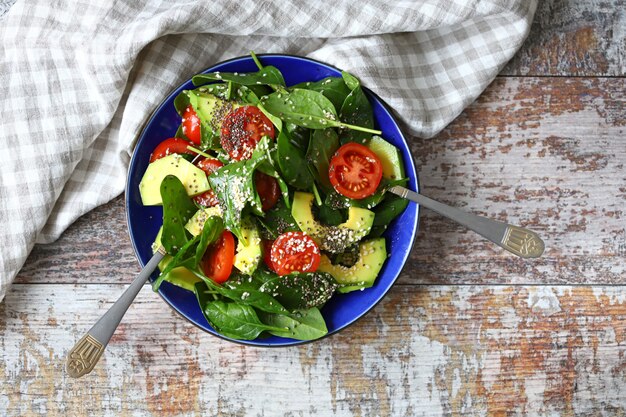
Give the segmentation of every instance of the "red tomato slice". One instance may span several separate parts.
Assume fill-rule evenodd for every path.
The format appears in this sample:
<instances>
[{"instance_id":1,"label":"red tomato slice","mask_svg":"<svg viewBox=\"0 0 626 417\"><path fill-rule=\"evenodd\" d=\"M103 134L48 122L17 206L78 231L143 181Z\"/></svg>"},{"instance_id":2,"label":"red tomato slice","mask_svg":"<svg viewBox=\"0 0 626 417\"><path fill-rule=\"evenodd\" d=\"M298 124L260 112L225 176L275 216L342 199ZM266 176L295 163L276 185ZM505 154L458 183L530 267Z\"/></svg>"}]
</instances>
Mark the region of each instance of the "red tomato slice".
<instances>
[{"instance_id":1,"label":"red tomato slice","mask_svg":"<svg viewBox=\"0 0 626 417\"><path fill-rule=\"evenodd\" d=\"M222 283L228 280L233 268L235 252L235 241L232 233L228 231L224 231L218 240L209 246L202 259L200 264L202 269L206 276L210 278L217 283Z\"/></svg>"},{"instance_id":2,"label":"red tomato slice","mask_svg":"<svg viewBox=\"0 0 626 417\"><path fill-rule=\"evenodd\" d=\"M319 266L321 258L319 247L311 237L302 232L288 232L279 236L272 245L270 257L270 261L276 273L281 276L286 275L294 271L303 272L315 272Z\"/></svg>"},{"instance_id":3,"label":"red tomato slice","mask_svg":"<svg viewBox=\"0 0 626 417\"><path fill-rule=\"evenodd\" d=\"M256 146L263 136L268 136L274 139L275 135L274 127L271 121L255 106L243 106L235 109L227 114L222 123L220 139L221 145L229 154L232 159L237 160L250 159Z\"/></svg>"},{"instance_id":4,"label":"red tomato slice","mask_svg":"<svg viewBox=\"0 0 626 417\"><path fill-rule=\"evenodd\" d=\"M199 161L195 164L201 169L209 176L214 172L224 165L220 160L213 158L204 158ZM211 207L216 206L220 203L212 189L194 197L194 201L202 206L207 207Z\"/></svg>"},{"instance_id":5,"label":"red tomato slice","mask_svg":"<svg viewBox=\"0 0 626 417\"><path fill-rule=\"evenodd\" d=\"M263 258L265 263L268 267L271 270L275 272L275 269L273 264L271 260L271 249L274 242L275 241L269 240L263 240L262 242Z\"/></svg>"},{"instance_id":6,"label":"red tomato slice","mask_svg":"<svg viewBox=\"0 0 626 417\"><path fill-rule=\"evenodd\" d=\"M183 126L182 130L184 135L192 142L197 145L200 145L201 141L201 122L195 111L190 104L185 110L183 114L182 121Z\"/></svg>"},{"instance_id":7,"label":"red tomato slice","mask_svg":"<svg viewBox=\"0 0 626 417\"><path fill-rule=\"evenodd\" d=\"M224 166L224 164L219 160L215 158L204 158L196 162L196 166L203 170L207 175L211 175L215 171Z\"/></svg>"},{"instance_id":8,"label":"red tomato slice","mask_svg":"<svg viewBox=\"0 0 626 417\"><path fill-rule=\"evenodd\" d=\"M272 208L278 202L280 195L280 191L278 183L276 179L257 170L254 175L255 188L259 195L262 205L262 210L266 211Z\"/></svg>"},{"instance_id":9,"label":"red tomato slice","mask_svg":"<svg viewBox=\"0 0 626 417\"><path fill-rule=\"evenodd\" d=\"M377 155L365 146L357 143L347 143L339 148L331 159L329 167L329 179L334 189L339 193L346 197L354 199L362 199L375 193L382 177L382 165Z\"/></svg>"},{"instance_id":10,"label":"red tomato slice","mask_svg":"<svg viewBox=\"0 0 626 417\"><path fill-rule=\"evenodd\" d=\"M154 150L150 157L150 162L153 162L168 155L173 154L185 154L196 155L196 153L186 148L190 145L190 142L183 139L177 138L169 138L160 143Z\"/></svg>"}]
</instances>

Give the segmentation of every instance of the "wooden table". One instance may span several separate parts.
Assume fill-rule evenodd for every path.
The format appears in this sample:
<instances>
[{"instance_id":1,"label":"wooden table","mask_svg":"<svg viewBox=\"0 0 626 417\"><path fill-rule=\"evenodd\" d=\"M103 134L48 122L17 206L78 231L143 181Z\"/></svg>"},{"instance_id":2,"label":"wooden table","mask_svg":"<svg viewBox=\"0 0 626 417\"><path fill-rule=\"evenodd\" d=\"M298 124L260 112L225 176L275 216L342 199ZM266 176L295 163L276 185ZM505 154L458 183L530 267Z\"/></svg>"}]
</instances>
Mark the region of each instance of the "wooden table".
<instances>
[{"instance_id":1,"label":"wooden table","mask_svg":"<svg viewBox=\"0 0 626 417\"><path fill-rule=\"evenodd\" d=\"M487 91L441 134L430 140L413 139L411 146L419 168L424 193L449 204L537 230L547 241L546 255L538 261L518 260L472 233L424 210L417 242L404 272L385 300L363 319L342 333L310 345L283 349L250 348L228 343L204 333L179 317L146 286L128 313L95 371L80 381L67 378L63 369L66 351L110 305L139 270L126 231L122 197L81 218L54 244L36 247L0 308L0 381L0 414L62 416L141 415L368 416L382 415L579 416L626 416L626 77L625 3L620 0L605 3L556 1L541 3L528 42Z\"/></svg>"}]
</instances>

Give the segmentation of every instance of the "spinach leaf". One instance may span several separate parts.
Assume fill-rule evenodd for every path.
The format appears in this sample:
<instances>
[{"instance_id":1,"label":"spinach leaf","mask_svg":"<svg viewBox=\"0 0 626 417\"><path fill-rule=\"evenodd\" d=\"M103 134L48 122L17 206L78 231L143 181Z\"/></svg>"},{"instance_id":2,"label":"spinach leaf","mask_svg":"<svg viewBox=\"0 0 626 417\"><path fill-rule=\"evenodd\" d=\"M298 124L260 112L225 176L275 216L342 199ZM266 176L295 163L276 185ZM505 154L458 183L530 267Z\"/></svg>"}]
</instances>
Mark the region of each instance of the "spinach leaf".
<instances>
[{"instance_id":1,"label":"spinach leaf","mask_svg":"<svg viewBox=\"0 0 626 417\"><path fill-rule=\"evenodd\" d=\"M195 254L195 266L197 266L200 262L209 245L215 242L221 235L224 229L223 222L221 218L216 216L211 216L205 221L197 248Z\"/></svg>"},{"instance_id":2,"label":"spinach leaf","mask_svg":"<svg viewBox=\"0 0 626 417\"><path fill-rule=\"evenodd\" d=\"M217 150L222 149L219 134L210 128L206 123L202 122L201 125L201 142L200 147L202 151L213 150Z\"/></svg>"},{"instance_id":3,"label":"spinach leaf","mask_svg":"<svg viewBox=\"0 0 626 417\"><path fill-rule=\"evenodd\" d=\"M256 84L252 85L244 86L249 89L259 98L260 98L267 95L272 93L273 91L269 86Z\"/></svg>"},{"instance_id":4,"label":"spinach leaf","mask_svg":"<svg viewBox=\"0 0 626 417\"><path fill-rule=\"evenodd\" d=\"M229 100L228 96L232 94L232 85L230 90L228 83L217 83L213 84L207 85L201 87L194 90L200 93L206 93L211 94L223 100Z\"/></svg>"},{"instance_id":5,"label":"spinach leaf","mask_svg":"<svg viewBox=\"0 0 626 417\"><path fill-rule=\"evenodd\" d=\"M261 103L258 103L257 106L262 113L273 123L277 130L281 131L283 129L282 120L274 115L267 111Z\"/></svg>"},{"instance_id":6,"label":"spinach leaf","mask_svg":"<svg viewBox=\"0 0 626 417\"><path fill-rule=\"evenodd\" d=\"M197 86L214 81L231 81L237 84L248 86L253 85L268 85L274 87L285 87L285 82L281 73L276 67L270 66L266 66L257 72L249 73L238 73L216 72L196 75L192 77L192 83Z\"/></svg>"},{"instance_id":7,"label":"spinach leaf","mask_svg":"<svg viewBox=\"0 0 626 417\"><path fill-rule=\"evenodd\" d=\"M386 226L394 219L404 211L408 204L409 200L394 195L390 195L385 198L382 203L374 208L375 215L373 223L374 226Z\"/></svg>"},{"instance_id":8,"label":"spinach leaf","mask_svg":"<svg viewBox=\"0 0 626 417\"><path fill-rule=\"evenodd\" d=\"M338 135L333 128L312 130L308 148L306 158L312 168L311 170L320 184L327 190L331 188L328 173L330 160L339 147Z\"/></svg>"},{"instance_id":9,"label":"spinach leaf","mask_svg":"<svg viewBox=\"0 0 626 417\"><path fill-rule=\"evenodd\" d=\"M318 217L321 223L332 226L336 226L346 221L347 217L344 212L346 210L336 209L332 208L331 206L326 204L322 204L319 208Z\"/></svg>"},{"instance_id":10,"label":"spinach leaf","mask_svg":"<svg viewBox=\"0 0 626 417\"><path fill-rule=\"evenodd\" d=\"M318 308L311 308L304 310L299 310L295 311L291 314L260 314L261 319L265 324L286 329L281 331L271 330L269 333L276 336L291 338L301 340L312 340L320 338L328 333L325 321Z\"/></svg>"},{"instance_id":11,"label":"spinach leaf","mask_svg":"<svg viewBox=\"0 0 626 417\"><path fill-rule=\"evenodd\" d=\"M271 271L265 267L261 266L255 270L253 274L254 279L255 279L260 282L265 283L272 280L276 279L278 276L277 274Z\"/></svg>"},{"instance_id":12,"label":"spinach leaf","mask_svg":"<svg viewBox=\"0 0 626 417\"><path fill-rule=\"evenodd\" d=\"M374 125L374 117L371 104L361 87L357 78L346 72L341 72L346 84L352 90L349 95L345 98L340 110L340 119L345 122L373 129ZM368 143L372 135L364 131L348 130L343 130L340 135L342 145L349 142Z\"/></svg>"},{"instance_id":13,"label":"spinach leaf","mask_svg":"<svg viewBox=\"0 0 626 417\"><path fill-rule=\"evenodd\" d=\"M245 207L249 205L258 213L262 214L261 203L254 186L254 171L262 164L268 161L270 150L270 141L269 137L263 137L256 147L250 159L240 161L228 164L216 171L208 177L209 182L219 201L222 212L225 227L232 232L241 240L245 240L241 233L241 215Z\"/></svg>"},{"instance_id":14,"label":"spinach leaf","mask_svg":"<svg viewBox=\"0 0 626 417\"><path fill-rule=\"evenodd\" d=\"M181 123L178 128L174 136L174 137L179 138L181 138L187 140L189 139L184 135L183 131L183 127L182 123Z\"/></svg>"},{"instance_id":15,"label":"spinach leaf","mask_svg":"<svg viewBox=\"0 0 626 417\"><path fill-rule=\"evenodd\" d=\"M277 140L277 161L283 177L288 184L299 189L307 189L311 187L313 183L313 178L311 173L307 168L306 158L303 151L301 151L295 146L291 142L284 128L279 134Z\"/></svg>"},{"instance_id":16,"label":"spinach leaf","mask_svg":"<svg viewBox=\"0 0 626 417\"><path fill-rule=\"evenodd\" d=\"M258 96L252 89L247 86L240 86L237 90L236 95L239 100L247 104L257 105L260 101Z\"/></svg>"},{"instance_id":17,"label":"spinach leaf","mask_svg":"<svg viewBox=\"0 0 626 417\"><path fill-rule=\"evenodd\" d=\"M370 134L381 134L380 130L375 130L368 127L354 125L343 122L337 120L337 112L331 101L322 94L316 91L301 89L294 89L290 92L282 91L278 91L267 96L267 99L261 101L267 111L289 123L292 123L298 126L314 129L324 129L330 127L342 127L367 132Z\"/></svg>"},{"instance_id":18,"label":"spinach leaf","mask_svg":"<svg viewBox=\"0 0 626 417\"><path fill-rule=\"evenodd\" d=\"M298 84L291 87L291 89L298 88L310 90L319 92L329 99L335 108L339 110L346 98L350 93L352 89L348 87L342 78L338 77L327 77L316 82L307 82Z\"/></svg>"},{"instance_id":19,"label":"spinach leaf","mask_svg":"<svg viewBox=\"0 0 626 417\"><path fill-rule=\"evenodd\" d=\"M291 231L300 231L291 213L291 209L283 201L279 201L274 207L266 212L264 218L257 218L266 231L268 239L272 240L276 239L280 234Z\"/></svg>"},{"instance_id":20,"label":"spinach leaf","mask_svg":"<svg viewBox=\"0 0 626 417\"><path fill-rule=\"evenodd\" d=\"M189 95L187 90L183 90L182 92L178 94L174 100L174 106L179 115L182 117L186 109L190 103Z\"/></svg>"},{"instance_id":21,"label":"spinach leaf","mask_svg":"<svg viewBox=\"0 0 626 417\"><path fill-rule=\"evenodd\" d=\"M173 258L161 272L157 279L152 284L153 291L156 292L167 275L176 267L183 266L190 268L194 268L195 256L195 249L200 237L196 236L184 244L173 257Z\"/></svg>"},{"instance_id":22,"label":"spinach leaf","mask_svg":"<svg viewBox=\"0 0 626 417\"><path fill-rule=\"evenodd\" d=\"M273 331L283 331L285 328L263 324L260 320L254 308L248 305L235 302L229 302L217 300L207 302L202 306L202 310L207 320L218 332L227 337L235 339L250 340L257 338L264 330Z\"/></svg>"},{"instance_id":23,"label":"spinach leaf","mask_svg":"<svg viewBox=\"0 0 626 417\"><path fill-rule=\"evenodd\" d=\"M287 123L286 126L287 132L290 139L291 143L304 152L308 149L310 138L310 134L311 130L296 125L292 123Z\"/></svg>"},{"instance_id":24,"label":"spinach leaf","mask_svg":"<svg viewBox=\"0 0 626 417\"><path fill-rule=\"evenodd\" d=\"M232 277L221 286L211 282L213 287L220 295L243 304L249 305L259 310L271 313L278 313L280 314L287 313L287 310L273 297L269 293L258 290L264 282L251 276L241 275Z\"/></svg>"},{"instance_id":25,"label":"spinach leaf","mask_svg":"<svg viewBox=\"0 0 626 417\"><path fill-rule=\"evenodd\" d=\"M260 291L271 293L287 310L306 309L323 305L333 294L337 286L334 279L330 274L322 272L314 272L312 273L292 273L288 275L277 277L264 283L260 288Z\"/></svg>"},{"instance_id":26,"label":"spinach leaf","mask_svg":"<svg viewBox=\"0 0 626 417\"><path fill-rule=\"evenodd\" d=\"M386 230L388 226L386 225L382 225L380 226L372 226L368 235L367 234L368 238L374 238L381 237Z\"/></svg>"},{"instance_id":27,"label":"spinach leaf","mask_svg":"<svg viewBox=\"0 0 626 417\"><path fill-rule=\"evenodd\" d=\"M180 180L175 175L167 175L160 184L160 191L163 203L163 231L161 241L162 245L170 255L175 255L180 248L188 241L187 232L184 226L197 210L197 208L187 194L186 190Z\"/></svg>"},{"instance_id":28,"label":"spinach leaf","mask_svg":"<svg viewBox=\"0 0 626 417\"><path fill-rule=\"evenodd\" d=\"M290 92L276 92L271 94L262 102L266 110L285 121L303 127L316 129L320 129L333 126L337 119L337 114L335 109L331 102L322 94L315 91L300 89L294 89Z\"/></svg>"},{"instance_id":29,"label":"spinach leaf","mask_svg":"<svg viewBox=\"0 0 626 417\"><path fill-rule=\"evenodd\" d=\"M345 71L342 71L342 78L345 84L349 90L351 92L356 89L360 87L360 81L356 77L349 73Z\"/></svg>"}]
</instances>

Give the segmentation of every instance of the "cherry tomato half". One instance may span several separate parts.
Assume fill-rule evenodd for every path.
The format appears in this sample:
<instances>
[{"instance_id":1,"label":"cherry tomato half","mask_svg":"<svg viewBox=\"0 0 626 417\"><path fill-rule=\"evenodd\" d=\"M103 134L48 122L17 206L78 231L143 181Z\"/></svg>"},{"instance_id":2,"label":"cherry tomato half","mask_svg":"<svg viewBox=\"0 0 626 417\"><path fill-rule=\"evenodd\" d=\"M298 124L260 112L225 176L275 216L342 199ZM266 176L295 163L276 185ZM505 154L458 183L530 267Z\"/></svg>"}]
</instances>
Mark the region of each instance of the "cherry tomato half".
<instances>
[{"instance_id":1,"label":"cherry tomato half","mask_svg":"<svg viewBox=\"0 0 626 417\"><path fill-rule=\"evenodd\" d=\"M263 136L268 136L274 139L275 135L274 127L271 121L255 106L244 106L234 109L226 115L222 123L220 139L221 145L229 154L232 159L237 160L250 159L256 146Z\"/></svg>"},{"instance_id":2,"label":"cherry tomato half","mask_svg":"<svg viewBox=\"0 0 626 417\"><path fill-rule=\"evenodd\" d=\"M228 280L233 268L235 252L235 241L232 233L228 231L224 231L218 240L209 246L204 254L200 264L202 269L206 276L210 278L217 283L222 283Z\"/></svg>"},{"instance_id":3,"label":"cherry tomato half","mask_svg":"<svg viewBox=\"0 0 626 417\"><path fill-rule=\"evenodd\" d=\"M334 189L339 193L346 197L354 199L362 199L375 193L382 177L382 165L377 155L365 146L357 143L347 143L339 148L330 160L329 171L329 179Z\"/></svg>"},{"instance_id":4,"label":"cherry tomato half","mask_svg":"<svg viewBox=\"0 0 626 417\"><path fill-rule=\"evenodd\" d=\"M196 155L196 153L186 148L190 145L190 142L183 139L177 138L169 138L157 145L150 157L150 162L153 162L168 155L173 154L185 154Z\"/></svg>"},{"instance_id":5,"label":"cherry tomato half","mask_svg":"<svg viewBox=\"0 0 626 417\"><path fill-rule=\"evenodd\" d=\"M201 142L201 122L195 111L190 104L185 110L182 117L183 133L190 141L199 146Z\"/></svg>"},{"instance_id":6,"label":"cherry tomato half","mask_svg":"<svg viewBox=\"0 0 626 417\"><path fill-rule=\"evenodd\" d=\"M220 160L213 158L204 158L199 161L195 164L201 169L209 176L214 172L224 165ZM192 199L202 206L206 207L210 207L217 206L219 202L213 190L209 190L196 196Z\"/></svg>"},{"instance_id":7,"label":"cherry tomato half","mask_svg":"<svg viewBox=\"0 0 626 417\"><path fill-rule=\"evenodd\" d=\"M318 269L321 258L320 251L317 245L311 237L302 232L288 232L279 236L272 245L270 256L270 261L276 273L281 276L286 275L294 271L303 272L313 272Z\"/></svg>"},{"instance_id":8,"label":"cherry tomato half","mask_svg":"<svg viewBox=\"0 0 626 417\"><path fill-rule=\"evenodd\" d=\"M276 179L257 170L254 174L255 187L261 200L263 211L267 211L276 205L280 196L280 191L278 183Z\"/></svg>"}]
</instances>

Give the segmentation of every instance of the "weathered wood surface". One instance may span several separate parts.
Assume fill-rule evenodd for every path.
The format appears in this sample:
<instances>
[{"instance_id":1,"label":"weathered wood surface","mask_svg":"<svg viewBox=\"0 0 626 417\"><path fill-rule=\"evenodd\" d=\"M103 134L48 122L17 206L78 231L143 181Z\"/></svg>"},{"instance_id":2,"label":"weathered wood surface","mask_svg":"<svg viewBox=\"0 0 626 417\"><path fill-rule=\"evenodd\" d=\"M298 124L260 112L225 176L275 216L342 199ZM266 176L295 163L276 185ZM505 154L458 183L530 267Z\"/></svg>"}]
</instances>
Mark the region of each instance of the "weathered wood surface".
<instances>
[{"instance_id":1,"label":"weathered wood surface","mask_svg":"<svg viewBox=\"0 0 626 417\"><path fill-rule=\"evenodd\" d=\"M116 298L139 269L127 235L122 197L81 218L55 244L36 247L0 309L0 415L14 416L145 416L203 415L374 416L626 416L626 185L626 8L623 1L541 1L529 40L484 95L438 137L411 142L425 194L447 203L534 228L546 238L548 249L544 258L529 262L517 260L450 222L424 210L417 242L402 276L387 298L363 319L340 334L313 344L285 349L258 349L231 344L205 334L174 314L148 287L144 289L124 320L94 373L80 381L69 380L63 371L64 354Z\"/></svg>"},{"instance_id":2,"label":"weathered wood surface","mask_svg":"<svg viewBox=\"0 0 626 417\"><path fill-rule=\"evenodd\" d=\"M539 260L521 261L473 233L433 213L424 210L416 245L400 280L402 284L420 283L457 284L567 284L626 284L626 233L624 225L626 194L626 78L500 78L493 83L484 94L441 134L432 139L412 140L411 147L418 167L423 193L443 202L485 215L529 227L540 233L547 243L547 253ZM20 274L17 282L85 283L85 269L101 283L126 283L138 267L127 236L123 199L119 198L112 203L87 215L76 223L55 245L40 246L35 249Z\"/></svg>"},{"instance_id":3,"label":"weathered wood surface","mask_svg":"<svg viewBox=\"0 0 626 417\"><path fill-rule=\"evenodd\" d=\"M622 0L596 1L563 0L540 0L528 39L516 55L500 74L504 75L608 76L626 76L626 2Z\"/></svg>"},{"instance_id":4,"label":"weathered wood surface","mask_svg":"<svg viewBox=\"0 0 626 417\"><path fill-rule=\"evenodd\" d=\"M490 416L543 415L548 416L626 416L626 297L622 287L552 287L396 286L385 300L361 321L339 334L314 344L284 349L249 348L229 343L201 332L175 315L146 286L129 312L93 374L79 381L68 379L63 370L64 353L110 305L110 297L122 290L122 285L19 285L15 285L0 308L0 341L4 359L0 364L0 378L3 382L0 406L3 415L90 416L139 415L171 416L180 415L271 416L275 415L356 416L437 416L441 415Z\"/></svg>"}]
</instances>

